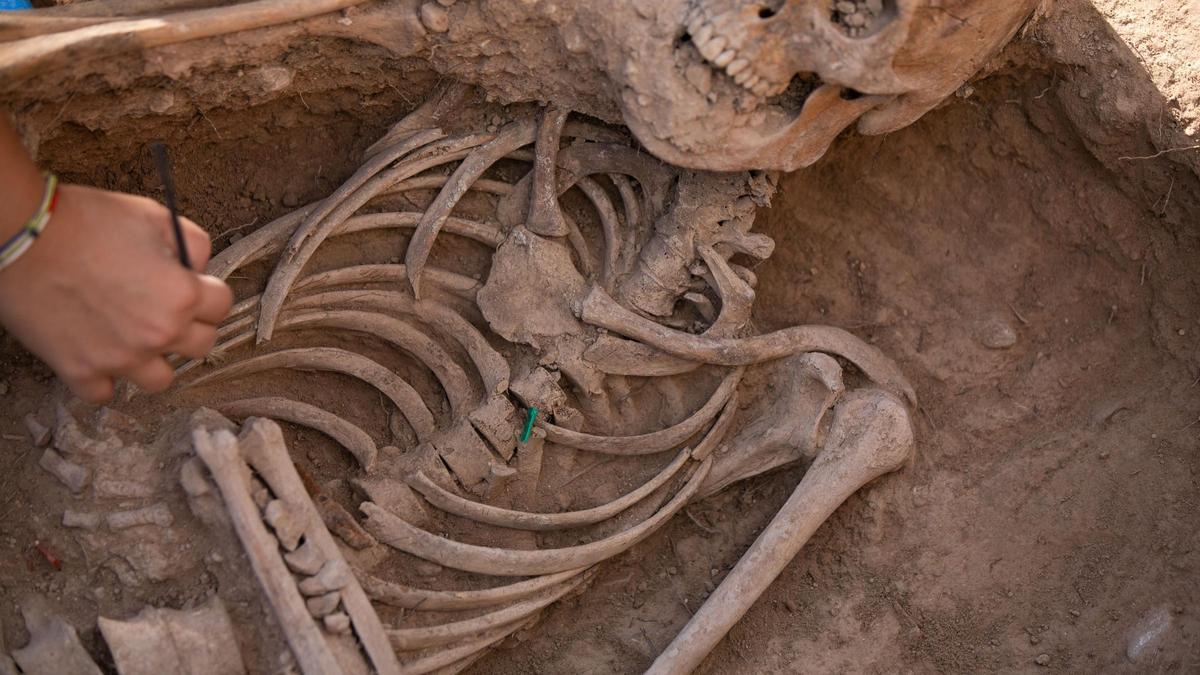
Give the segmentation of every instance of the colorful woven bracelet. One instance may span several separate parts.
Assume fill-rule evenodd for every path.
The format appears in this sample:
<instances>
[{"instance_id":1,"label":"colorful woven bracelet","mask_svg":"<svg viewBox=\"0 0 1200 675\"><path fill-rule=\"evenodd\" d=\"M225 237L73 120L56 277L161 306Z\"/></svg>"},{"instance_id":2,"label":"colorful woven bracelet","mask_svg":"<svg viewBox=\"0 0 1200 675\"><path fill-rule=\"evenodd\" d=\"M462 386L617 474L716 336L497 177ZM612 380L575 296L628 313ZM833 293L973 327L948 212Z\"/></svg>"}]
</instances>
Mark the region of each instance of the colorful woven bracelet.
<instances>
[{"instance_id":1,"label":"colorful woven bracelet","mask_svg":"<svg viewBox=\"0 0 1200 675\"><path fill-rule=\"evenodd\" d=\"M0 244L0 270L10 265L29 249L44 230L52 216L58 199L58 178L52 174L46 174L44 194L37 210L24 226L7 240Z\"/></svg>"}]
</instances>

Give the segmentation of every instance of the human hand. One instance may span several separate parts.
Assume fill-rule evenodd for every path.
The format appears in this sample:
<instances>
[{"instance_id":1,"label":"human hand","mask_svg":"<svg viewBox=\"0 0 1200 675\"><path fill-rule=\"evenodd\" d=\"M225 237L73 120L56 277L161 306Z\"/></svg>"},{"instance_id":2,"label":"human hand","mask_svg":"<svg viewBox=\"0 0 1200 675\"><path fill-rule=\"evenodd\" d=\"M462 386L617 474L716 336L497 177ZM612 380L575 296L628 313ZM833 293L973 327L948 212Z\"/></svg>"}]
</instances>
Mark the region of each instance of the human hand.
<instances>
[{"instance_id":1,"label":"human hand","mask_svg":"<svg viewBox=\"0 0 1200 675\"><path fill-rule=\"evenodd\" d=\"M187 270L179 264L168 209L150 199L80 186L63 185L50 223L28 251L0 273L0 324L45 362L82 398L96 404L112 397L116 378L126 378L147 392L161 391L170 385L174 373L164 356L173 353L196 359L207 355L216 340L216 326L229 313L233 294L222 280ZM203 270L211 251L209 236L193 222L180 218L192 269Z\"/></svg>"}]
</instances>

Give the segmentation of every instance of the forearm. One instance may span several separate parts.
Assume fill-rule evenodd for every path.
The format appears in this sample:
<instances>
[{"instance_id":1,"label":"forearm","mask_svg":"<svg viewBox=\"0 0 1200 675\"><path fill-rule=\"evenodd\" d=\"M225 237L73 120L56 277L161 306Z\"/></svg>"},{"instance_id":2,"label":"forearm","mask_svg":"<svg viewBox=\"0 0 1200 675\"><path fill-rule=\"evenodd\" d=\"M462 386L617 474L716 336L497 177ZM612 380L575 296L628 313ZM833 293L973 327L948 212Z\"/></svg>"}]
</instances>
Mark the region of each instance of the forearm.
<instances>
[{"instance_id":1,"label":"forearm","mask_svg":"<svg viewBox=\"0 0 1200 675\"><path fill-rule=\"evenodd\" d=\"M21 229L37 209L44 189L44 181L37 167L32 161L10 121L7 111L0 109L0 244Z\"/></svg>"}]
</instances>

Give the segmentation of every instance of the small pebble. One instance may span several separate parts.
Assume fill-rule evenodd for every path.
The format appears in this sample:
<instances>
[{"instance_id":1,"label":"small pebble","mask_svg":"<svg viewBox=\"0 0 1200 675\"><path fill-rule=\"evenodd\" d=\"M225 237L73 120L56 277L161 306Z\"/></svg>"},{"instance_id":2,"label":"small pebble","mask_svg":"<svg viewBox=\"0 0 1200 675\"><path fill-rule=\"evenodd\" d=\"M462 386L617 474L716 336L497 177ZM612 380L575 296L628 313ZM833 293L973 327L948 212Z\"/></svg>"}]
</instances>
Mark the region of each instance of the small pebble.
<instances>
[{"instance_id":1,"label":"small pebble","mask_svg":"<svg viewBox=\"0 0 1200 675\"><path fill-rule=\"evenodd\" d=\"M1043 653L1038 655L1035 659L1035 663L1039 666L1049 666L1051 662L1051 658L1047 653Z\"/></svg>"},{"instance_id":2,"label":"small pebble","mask_svg":"<svg viewBox=\"0 0 1200 675\"><path fill-rule=\"evenodd\" d=\"M425 28L432 32L439 33L444 33L448 31L449 27L449 16L446 8L434 2L426 2L420 9L420 19Z\"/></svg>"},{"instance_id":3,"label":"small pebble","mask_svg":"<svg viewBox=\"0 0 1200 675\"><path fill-rule=\"evenodd\" d=\"M980 342L987 348L997 350L1010 348L1017 343L1017 334L1013 327L1006 321L997 317L993 317L984 321L980 326L979 333Z\"/></svg>"},{"instance_id":4,"label":"small pebble","mask_svg":"<svg viewBox=\"0 0 1200 675\"><path fill-rule=\"evenodd\" d=\"M847 15L851 14L857 11L857 7L854 3L847 0L842 0L836 3L836 9L840 14Z\"/></svg>"},{"instance_id":5,"label":"small pebble","mask_svg":"<svg viewBox=\"0 0 1200 675\"><path fill-rule=\"evenodd\" d=\"M785 600L783 604L787 611L791 613L796 613L798 609L796 604L791 600Z\"/></svg>"}]
</instances>

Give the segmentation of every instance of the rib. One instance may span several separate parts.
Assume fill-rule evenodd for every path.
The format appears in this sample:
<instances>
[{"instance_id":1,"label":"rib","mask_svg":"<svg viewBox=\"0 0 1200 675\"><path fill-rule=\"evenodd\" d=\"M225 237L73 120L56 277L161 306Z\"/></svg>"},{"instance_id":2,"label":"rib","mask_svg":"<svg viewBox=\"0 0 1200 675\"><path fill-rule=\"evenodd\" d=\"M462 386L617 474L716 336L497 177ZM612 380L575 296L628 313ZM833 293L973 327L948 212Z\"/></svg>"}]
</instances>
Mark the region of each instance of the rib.
<instances>
[{"instance_id":1,"label":"rib","mask_svg":"<svg viewBox=\"0 0 1200 675\"><path fill-rule=\"evenodd\" d=\"M527 551L478 546L449 540L417 528L370 502L365 502L359 507L368 518L363 526L381 541L397 549L450 568L496 576L527 576L533 574L550 574L592 565L622 552L645 539L679 511L693 496L712 466L710 457L702 462L682 489L654 515L630 529L608 538L573 547Z\"/></svg>"},{"instance_id":2,"label":"rib","mask_svg":"<svg viewBox=\"0 0 1200 675\"><path fill-rule=\"evenodd\" d=\"M560 513L535 513L511 510L471 501L449 492L439 486L418 470L405 481L434 506L454 515L482 523L515 529L537 531L557 530L591 525L608 519L634 505L665 484L688 462L691 456L691 450L685 449L652 479L633 491L606 504L590 509Z\"/></svg>"},{"instance_id":3,"label":"rib","mask_svg":"<svg viewBox=\"0 0 1200 675\"><path fill-rule=\"evenodd\" d=\"M261 397L216 404L212 407L223 414L236 418L256 416L281 420L315 429L336 441L356 458L365 472L372 472L379 449L369 435L357 426L340 417L313 405L281 397Z\"/></svg>"},{"instance_id":4,"label":"rib","mask_svg":"<svg viewBox=\"0 0 1200 675\"><path fill-rule=\"evenodd\" d=\"M535 597L524 600L498 610L469 619L425 627L388 630L388 636L394 648L404 651L410 651L452 644L486 631L512 625L539 611L580 586L584 577L570 580Z\"/></svg>"},{"instance_id":5,"label":"rib","mask_svg":"<svg viewBox=\"0 0 1200 675\"><path fill-rule=\"evenodd\" d=\"M502 640L516 630L520 628L521 624L514 624L489 631L470 641L464 642L457 646L435 652L427 656L402 664L400 672L404 675L422 675L446 668L452 669L464 661L468 661L484 650Z\"/></svg>"},{"instance_id":6,"label":"rib","mask_svg":"<svg viewBox=\"0 0 1200 675\"><path fill-rule=\"evenodd\" d=\"M404 159L391 168L371 178L333 209L312 232L303 232L298 228L290 240L269 280L261 302L263 309L259 322L257 340L263 342L271 337L277 315L296 278L325 238L354 212L388 187L435 166L452 162L467 156L474 147L487 142L491 136L472 134L442 140L431 144L418 153Z\"/></svg>"},{"instance_id":7,"label":"rib","mask_svg":"<svg viewBox=\"0 0 1200 675\"><path fill-rule=\"evenodd\" d=\"M496 138L471 153L457 168L438 196L426 211L409 244L405 260L410 283L415 297L420 298L420 278L436 237L454 207L466 192L470 185L482 175L490 166L510 152L533 141L535 126L532 118L511 124L499 133Z\"/></svg>"},{"instance_id":8,"label":"rib","mask_svg":"<svg viewBox=\"0 0 1200 675\"><path fill-rule=\"evenodd\" d=\"M698 432L707 424L714 419L733 394L744 373L744 368L739 367L730 371L705 404L690 416L678 424L653 432L631 436L603 436L574 431L548 423L540 425L546 432L548 441L576 449L610 455L645 455L658 453L676 447Z\"/></svg>"},{"instance_id":9,"label":"rib","mask_svg":"<svg viewBox=\"0 0 1200 675\"><path fill-rule=\"evenodd\" d=\"M208 273L224 279L236 269L278 253L284 249L287 233L295 228L300 219L300 212L295 212L268 225L226 249L208 267ZM329 233L330 238L368 230L395 228L415 228L423 214L419 212L385 212L355 216L345 220ZM460 218L449 218L444 226L447 232L474 240L494 248L503 241L504 235L496 226ZM253 238L252 247L242 245Z\"/></svg>"},{"instance_id":10,"label":"rib","mask_svg":"<svg viewBox=\"0 0 1200 675\"><path fill-rule=\"evenodd\" d=\"M449 174L437 174L431 175L414 177L401 182L386 191L382 192L380 196L399 194L415 190L422 190L441 189L450 178ZM471 185L469 189L501 196L511 193L513 189L512 184L503 181L481 178Z\"/></svg>"},{"instance_id":11,"label":"rib","mask_svg":"<svg viewBox=\"0 0 1200 675\"><path fill-rule=\"evenodd\" d=\"M222 381L276 368L329 371L344 374L361 380L373 386L387 396L406 418L421 441L429 440L436 431L433 415L419 395L408 383L376 362L361 355L335 348L317 347L285 350L259 356L219 369L192 382L188 386L193 387Z\"/></svg>"},{"instance_id":12,"label":"rib","mask_svg":"<svg viewBox=\"0 0 1200 675\"><path fill-rule=\"evenodd\" d=\"M742 366L776 359L793 354L811 351L825 352L848 359L876 383L900 393L913 405L918 404L915 392L894 363L877 349L844 330L828 326L795 326L770 333L746 338L709 338L671 329L644 318L624 308L598 286L593 286L582 305L582 319L586 323L608 329L645 343L673 355L706 363L733 366Z\"/></svg>"},{"instance_id":13,"label":"rib","mask_svg":"<svg viewBox=\"0 0 1200 675\"><path fill-rule=\"evenodd\" d=\"M588 177L583 177L575 184L592 202L598 213L605 242L605 252L601 270L600 284L607 289L611 289L614 284L618 261L621 251L620 228L616 212L607 193L596 181Z\"/></svg>"},{"instance_id":14,"label":"rib","mask_svg":"<svg viewBox=\"0 0 1200 675\"><path fill-rule=\"evenodd\" d=\"M466 373L445 350L417 327L401 319L373 312L318 309L301 313L285 312L279 328L288 330L311 327L320 327L368 333L413 356L432 371L442 386L455 416L466 415L479 398L473 391L472 384ZM220 354L247 342L253 335L247 330L213 348L213 353ZM246 319L224 327L222 331L240 324L249 324Z\"/></svg>"},{"instance_id":15,"label":"rib","mask_svg":"<svg viewBox=\"0 0 1200 675\"><path fill-rule=\"evenodd\" d=\"M503 356L491 346L484 335L473 325L451 308L426 300L417 301L405 293L381 290L349 290L345 291L331 291L299 298L292 304L296 309L314 306L356 304L382 312L395 312L417 316L461 345L477 369L487 394L498 394L507 390L510 377L510 368Z\"/></svg>"},{"instance_id":16,"label":"rib","mask_svg":"<svg viewBox=\"0 0 1200 675\"><path fill-rule=\"evenodd\" d=\"M465 591L440 591L414 588L382 580L364 573L356 574L371 599L384 604L420 611L458 611L488 608L522 600L579 575L588 568L581 568L548 575L539 576L528 580L483 590Z\"/></svg>"}]
</instances>

